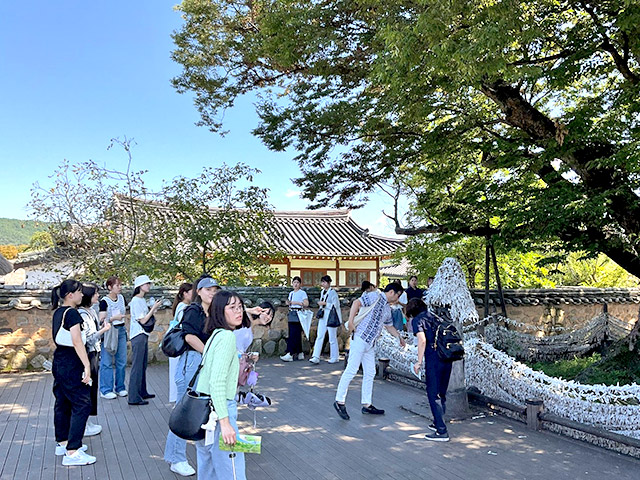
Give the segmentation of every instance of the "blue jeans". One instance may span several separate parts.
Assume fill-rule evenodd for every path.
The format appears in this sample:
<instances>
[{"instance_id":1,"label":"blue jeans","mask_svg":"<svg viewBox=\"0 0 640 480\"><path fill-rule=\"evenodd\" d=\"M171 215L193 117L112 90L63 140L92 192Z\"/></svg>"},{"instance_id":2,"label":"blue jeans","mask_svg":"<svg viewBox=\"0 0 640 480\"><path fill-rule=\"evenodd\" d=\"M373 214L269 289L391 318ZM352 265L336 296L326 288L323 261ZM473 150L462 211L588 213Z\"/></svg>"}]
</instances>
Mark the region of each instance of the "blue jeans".
<instances>
[{"instance_id":1,"label":"blue jeans","mask_svg":"<svg viewBox=\"0 0 640 480\"><path fill-rule=\"evenodd\" d=\"M448 432L443 418L446 411L446 394L451 373L452 363L446 363L441 361L435 351L428 350L425 355L425 374L426 391L435 426L439 434L444 434Z\"/></svg>"},{"instance_id":2,"label":"blue jeans","mask_svg":"<svg viewBox=\"0 0 640 480\"><path fill-rule=\"evenodd\" d=\"M403 314L401 309L392 308L391 310L392 314L392 317L393 325L399 333L400 332L404 331L404 319Z\"/></svg>"},{"instance_id":3,"label":"blue jeans","mask_svg":"<svg viewBox=\"0 0 640 480\"><path fill-rule=\"evenodd\" d=\"M220 424L218 423L215 430L215 436L213 444L205 447L205 440L196 441L197 457L197 476L198 480L229 480L233 479L242 480L246 480L245 469L245 462L244 453L236 453L235 462L235 476L234 478L232 461L229 455L232 452L219 450ZM227 400L227 405L230 422L238 436L237 419L237 403L233 400Z\"/></svg>"},{"instance_id":4,"label":"blue jeans","mask_svg":"<svg viewBox=\"0 0 640 480\"><path fill-rule=\"evenodd\" d=\"M126 329L123 325L122 327L112 327L118 329L118 346L115 355L112 355L103 348L101 352L100 369L99 381L101 394L106 394L113 391L118 392L126 390L125 383L125 371L127 360L127 336ZM114 360L115 362L115 391L114 388Z\"/></svg>"},{"instance_id":5,"label":"blue jeans","mask_svg":"<svg viewBox=\"0 0 640 480\"><path fill-rule=\"evenodd\" d=\"M178 359L178 363L176 368L175 381L177 389L177 395L176 404L185 395L187 387L201 362L202 357L200 353L194 350L189 350L181 355ZM164 455L164 460L171 464L186 461L186 441L169 431L166 441Z\"/></svg>"}]
</instances>

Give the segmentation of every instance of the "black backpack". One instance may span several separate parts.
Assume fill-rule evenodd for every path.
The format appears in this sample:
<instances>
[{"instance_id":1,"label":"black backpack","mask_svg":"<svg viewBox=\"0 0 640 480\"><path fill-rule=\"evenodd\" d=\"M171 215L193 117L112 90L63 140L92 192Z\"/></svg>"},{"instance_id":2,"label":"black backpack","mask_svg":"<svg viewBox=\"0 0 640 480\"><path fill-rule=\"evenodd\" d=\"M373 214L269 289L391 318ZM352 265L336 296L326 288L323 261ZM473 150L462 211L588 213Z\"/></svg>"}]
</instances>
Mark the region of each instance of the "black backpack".
<instances>
[{"instance_id":1,"label":"black backpack","mask_svg":"<svg viewBox=\"0 0 640 480\"><path fill-rule=\"evenodd\" d=\"M435 319L433 326L435 334L435 339L434 346L441 361L449 363L463 359L464 353L463 340L455 325L449 320L430 312ZM449 315L443 315L445 318Z\"/></svg>"}]
</instances>

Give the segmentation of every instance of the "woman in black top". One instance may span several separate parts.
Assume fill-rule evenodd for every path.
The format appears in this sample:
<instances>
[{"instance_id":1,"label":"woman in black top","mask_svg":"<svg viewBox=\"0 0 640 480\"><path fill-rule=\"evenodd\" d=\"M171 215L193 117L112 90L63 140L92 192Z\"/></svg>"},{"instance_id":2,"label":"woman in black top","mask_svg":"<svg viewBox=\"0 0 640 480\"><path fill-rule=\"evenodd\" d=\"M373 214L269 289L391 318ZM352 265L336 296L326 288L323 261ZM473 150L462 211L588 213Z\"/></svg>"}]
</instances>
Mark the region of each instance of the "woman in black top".
<instances>
[{"instance_id":1,"label":"woman in black top","mask_svg":"<svg viewBox=\"0 0 640 480\"><path fill-rule=\"evenodd\" d=\"M55 397L54 412L54 422L56 442L56 455L63 455L62 466L95 464L96 458L85 453L87 446L82 444L82 439L91 409L90 389L91 379L90 365L85 345L86 338L81 328L83 321L76 308L82 301L82 286L77 280L66 280L52 290L52 306L55 310L52 323L52 332L56 348L53 357L52 371L54 379L53 392Z\"/></svg>"}]
</instances>

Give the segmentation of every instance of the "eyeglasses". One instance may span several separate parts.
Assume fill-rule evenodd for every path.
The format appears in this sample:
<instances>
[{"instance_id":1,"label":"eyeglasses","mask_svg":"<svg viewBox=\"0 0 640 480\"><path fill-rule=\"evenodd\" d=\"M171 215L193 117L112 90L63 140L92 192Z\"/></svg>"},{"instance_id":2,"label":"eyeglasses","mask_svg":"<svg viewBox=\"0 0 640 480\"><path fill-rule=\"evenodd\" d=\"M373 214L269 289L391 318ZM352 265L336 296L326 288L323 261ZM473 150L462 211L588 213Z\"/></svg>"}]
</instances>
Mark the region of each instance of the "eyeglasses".
<instances>
[{"instance_id":1,"label":"eyeglasses","mask_svg":"<svg viewBox=\"0 0 640 480\"><path fill-rule=\"evenodd\" d=\"M228 306L224 307L235 312L242 312L244 309L242 305L226 305Z\"/></svg>"}]
</instances>

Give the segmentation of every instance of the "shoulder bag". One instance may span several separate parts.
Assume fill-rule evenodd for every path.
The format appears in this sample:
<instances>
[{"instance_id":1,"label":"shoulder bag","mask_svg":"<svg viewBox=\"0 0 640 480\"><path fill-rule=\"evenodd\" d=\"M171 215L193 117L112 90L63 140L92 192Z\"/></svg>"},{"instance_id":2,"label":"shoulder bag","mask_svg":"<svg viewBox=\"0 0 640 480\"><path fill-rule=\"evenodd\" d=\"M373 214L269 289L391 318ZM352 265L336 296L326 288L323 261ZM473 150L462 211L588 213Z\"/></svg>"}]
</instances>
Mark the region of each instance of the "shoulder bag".
<instances>
[{"instance_id":1,"label":"shoulder bag","mask_svg":"<svg viewBox=\"0 0 640 480\"><path fill-rule=\"evenodd\" d=\"M208 422L213 406L210 395L203 394L196 391L194 387L196 380L203 365L209 347L212 343L213 339L219 330L217 330L213 335L203 355L199 366L192 378L188 386L185 394L176 404L170 415L169 424L170 430L177 436L186 440L201 440L205 438L205 431L200 427Z\"/></svg>"}]
</instances>

